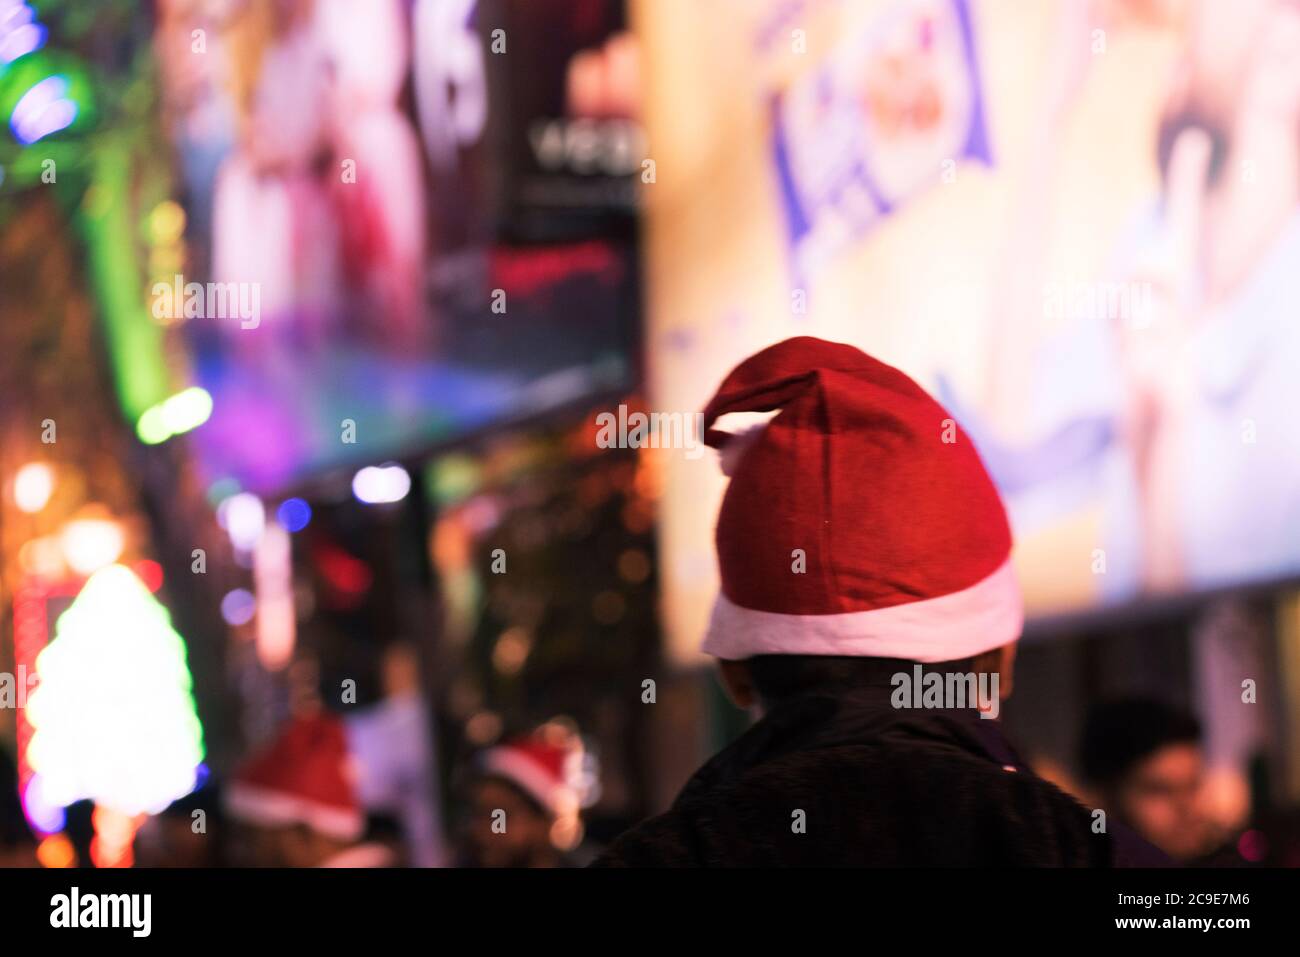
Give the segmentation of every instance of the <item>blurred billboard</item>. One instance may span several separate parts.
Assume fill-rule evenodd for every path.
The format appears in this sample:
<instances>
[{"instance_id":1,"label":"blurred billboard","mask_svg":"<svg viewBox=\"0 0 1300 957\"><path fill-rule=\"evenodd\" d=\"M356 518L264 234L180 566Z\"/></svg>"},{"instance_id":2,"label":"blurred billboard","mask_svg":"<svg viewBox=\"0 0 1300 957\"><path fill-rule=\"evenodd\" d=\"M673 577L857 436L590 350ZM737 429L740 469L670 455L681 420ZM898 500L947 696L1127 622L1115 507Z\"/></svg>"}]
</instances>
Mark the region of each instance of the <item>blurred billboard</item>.
<instances>
[{"instance_id":1,"label":"blurred billboard","mask_svg":"<svg viewBox=\"0 0 1300 957\"><path fill-rule=\"evenodd\" d=\"M658 0L638 5L646 64L648 133L661 175L646 197L652 405L665 409L699 409L732 365L765 345L801 333L851 343L904 370L941 398L975 442L1009 503L1029 615L1040 618L1128 606L1148 599L1295 577L1300 571L1300 433L1293 422L1300 364L1300 172L1295 145L1300 123L1300 8L1283 0L1228 4L1205 0L1020 3L1009 0L813 0L770 2ZM666 463L661 557L670 643L684 659L694 654L716 588L711 533L723 482L714 462L676 457Z\"/></svg>"}]
</instances>

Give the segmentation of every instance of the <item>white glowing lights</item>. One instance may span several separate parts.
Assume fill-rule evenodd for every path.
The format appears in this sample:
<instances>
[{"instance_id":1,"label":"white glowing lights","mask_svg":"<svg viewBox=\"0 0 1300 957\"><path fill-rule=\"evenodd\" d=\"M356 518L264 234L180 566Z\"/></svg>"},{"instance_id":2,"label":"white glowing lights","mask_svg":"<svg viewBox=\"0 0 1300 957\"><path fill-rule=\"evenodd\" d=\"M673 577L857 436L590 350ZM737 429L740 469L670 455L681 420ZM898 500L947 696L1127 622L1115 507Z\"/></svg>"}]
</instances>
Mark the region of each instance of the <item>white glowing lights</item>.
<instances>
[{"instance_id":1,"label":"white glowing lights","mask_svg":"<svg viewBox=\"0 0 1300 957\"><path fill-rule=\"evenodd\" d=\"M19 564L25 574L33 577L54 580L61 578L66 574L67 565L60 539L51 535L30 540L20 547L18 555Z\"/></svg>"},{"instance_id":2,"label":"white glowing lights","mask_svg":"<svg viewBox=\"0 0 1300 957\"><path fill-rule=\"evenodd\" d=\"M82 517L69 522L61 531L60 540L64 558L68 566L81 575L87 576L115 562L125 548L125 535L119 523L107 517Z\"/></svg>"},{"instance_id":3,"label":"white glowing lights","mask_svg":"<svg viewBox=\"0 0 1300 957\"><path fill-rule=\"evenodd\" d=\"M13 486L13 497L16 505L21 511L33 514L42 510L48 502L54 490L55 480L53 469L43 463L30 463L21 467L15 475Z\"/></svg>"},{"instance_id":4,"label":"white glowing lights","mask_svg":"<svg viewBox=\"0 0 1300 957\"><path fill-rule=\"evenodd\" d=\"M259 543L254 558L254 576L257 598L256 643L258 658L268 670L277 671L287 666L292 659L296 638L296 617L293 591L292 568L292 548L289 532L277 524L271 524Z\"/></svg>"},{"instance_id":5,"label":"white glowing lights","mask_svg":"<svg viewBox=\"0 0 1300 957\"><path fill-rule=\"evenodd\" d=\"M266 527L266 519L264 505L257 496L246 492L241 492L223 500L217 509L217 521L227 533L234 547L240 551L249 552L253 550L261 539Z\"/></svg>"},{"instance_id":6,"label":"white glowing lights","mask_svg":"<svg viewBox=\"0 0 1300 957\"><path fill-rule=\"evenodd\" d=\"M109 565L92 575L70 607L57 620L55 639L37 655L38 686L29 694L27 713L34 731L26 754L33 770L41 780L38 805L46 810L86 799L128 815L158 812L193 788L203 754L202 729L195 712L184 640L172 627L169 614L134 572L121 565Z\"/></svg>"},{"instance_id":7,"label":"white glowing lights","mask_svg":"<svg viewBox=\"0 0 1300 957\"><path fill-rule=\"evenodd\" d=\"M389 463L381 466L368 466L357 472L352 481L352 490L358 500L367 504L381 504L401 501L408 493L411 486L410 474L398 464Z\"/></svg>"}]
</instances>

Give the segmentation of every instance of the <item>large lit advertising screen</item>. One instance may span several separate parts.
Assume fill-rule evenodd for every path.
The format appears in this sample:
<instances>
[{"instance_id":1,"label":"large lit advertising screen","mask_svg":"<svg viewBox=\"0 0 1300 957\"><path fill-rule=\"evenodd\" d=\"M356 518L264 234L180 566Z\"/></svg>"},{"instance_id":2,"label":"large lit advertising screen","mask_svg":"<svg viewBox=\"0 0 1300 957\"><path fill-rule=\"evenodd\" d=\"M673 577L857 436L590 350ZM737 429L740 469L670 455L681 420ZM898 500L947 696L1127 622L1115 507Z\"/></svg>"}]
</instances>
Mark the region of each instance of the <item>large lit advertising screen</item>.
<instances>
[{"instance_id":1,"label":"large lit advertising screen","mask_svg":"<svg viewBox=\"0 0 1300 957\"><path fill-rule=\"evenodd\" d=\"M1294 423L1300 368L1300 11L1294 3L1199 0L1021 3L1010 0L877 0L692 4L644 3L647 74L673 78L651 86L649 136L660 167L679 171L648 206L652 402L658 409L699 409L732 365L762 346L802 333L851 343L907 372L944 401L974 440L1009 505L1029 614L1039 619L1294 577L1300 572L1300 431ZM683 650L698 642L716 586L709 535L724 481L706 461L667 460L663 579L673 642ZM682 42L690 23L708 42Z\"/></svg>"},{"instance_id":2,"label":"large lit advertising screen","mask_svg":"<svg viewBox=\"0 0 1300 957\"><path fill-rule=\"evenodd\" d=\"M171 0L160 5L159 52L187 222L187 274L154 286L153 307L161 321L182 323L194 380L213 397L212 416L194 436L211 478L231 477L250 489L268 491L310 479L325 470L420 452L508 420L527 419L630 383L637 311L632 184L641 144L635 111L636 55L619 2L525 3L514 0L295 0L218 5Z\"/></svg>"}]
</instances>

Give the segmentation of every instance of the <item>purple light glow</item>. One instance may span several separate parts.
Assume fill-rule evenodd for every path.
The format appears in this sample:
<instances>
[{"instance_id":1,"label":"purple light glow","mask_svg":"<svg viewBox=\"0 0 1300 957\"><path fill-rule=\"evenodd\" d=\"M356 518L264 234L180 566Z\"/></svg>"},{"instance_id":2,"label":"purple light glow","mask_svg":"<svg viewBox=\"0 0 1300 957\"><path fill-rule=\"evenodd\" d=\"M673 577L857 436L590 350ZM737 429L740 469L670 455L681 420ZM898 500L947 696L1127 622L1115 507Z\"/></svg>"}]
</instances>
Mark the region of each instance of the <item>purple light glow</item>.
<instances>
[{"instance_id":1,"label":"purple light glow","mask_svg":"<svg viewBox=\"0 0 1300 957\"><path fill-rule=\"evenodd\" d=\"M256 598L250 591L240 588L228 592L221 601L221 613L224 620L231 626L242 626L251 621L256 613Z\"/></svg>"},{"instance_id":2,"label":"purple light glow","mask_svg":"<svg viewBox=\"0 0 1300 957\"><path fill-rule=\"evenodd\" d=\"M64 96L68 88L68 80L62 76L51 76L37 83L23 95L14 108L10 122L11 129L20 142L29 145L44 137L68 127L77 117L78 105Z\"/></svg>"},{"instance_id":3,"label":"purple light glow","mask_svg":"<svg viewBox=\"0 0 1300 957\"><path fill-rule=\"evenodd\" d=\"M43 834L50 834L62 830L66 825L66 814L63 807L51 804L44 796L41 777L38 773L31 778L22 797L25 814L32 827Z\"/></svg>"},{"instance_id":4,"label":"purple light glow","mask_svg":"<svg viewBox=\"0 0 1300 957\"><path fill-rule=\"evenodd\" d=\"M35 13L29 5L19 0L0 0L0 65L6 64L43 46L47 35L46 28L35 22Z\"/></svg>"},{"instance_id":5,"label":"purple light glow","mask_svg":"<svg viewBox=\"0 0 1300 957\"><path fill-rule=\"evenodd\" d=\"M48 32L43 26L36 24L26 24L0 37L0 65L6 64L18 58L41 48L44 44Z\"/></svg>"}]
</instances>

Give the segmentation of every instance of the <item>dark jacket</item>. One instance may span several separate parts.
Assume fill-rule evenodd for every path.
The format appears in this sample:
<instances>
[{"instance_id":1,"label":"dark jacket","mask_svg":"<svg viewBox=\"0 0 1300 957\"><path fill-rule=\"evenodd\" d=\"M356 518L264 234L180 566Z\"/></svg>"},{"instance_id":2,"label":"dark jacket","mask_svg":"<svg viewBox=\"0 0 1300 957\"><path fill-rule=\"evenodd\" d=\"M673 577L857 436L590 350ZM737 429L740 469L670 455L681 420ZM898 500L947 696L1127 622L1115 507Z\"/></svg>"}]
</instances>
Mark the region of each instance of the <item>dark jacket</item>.
<instances>
[{"instance_id":1,"label":"dark jacket","mask_svg":"<svg viewBox=\"0 0 1300 957\"><path fill-rule=\"evenodd\" d=\"M841 696L810 695L782 703L694 774L670 809L623 834L592 866L1156 866L1168 863L1162 854L1110 820L1104 833L1094 833L1092 812L1024 766L1002 736L997 721L980 719L975 711L897 710L889 706L887 689L865 689Z\"/></svg>"}]
</instances>

